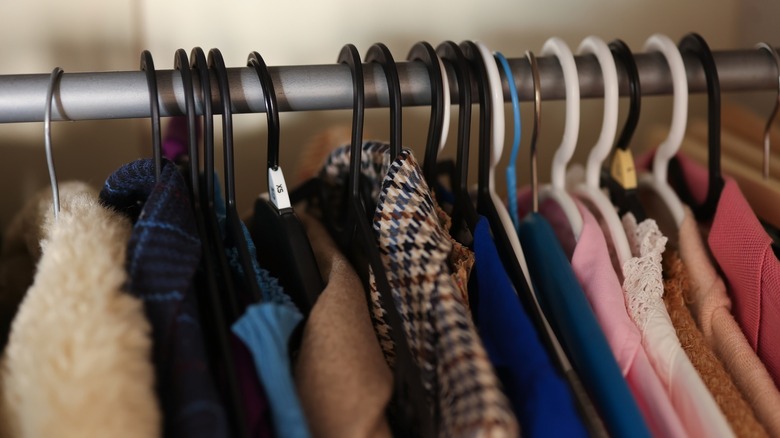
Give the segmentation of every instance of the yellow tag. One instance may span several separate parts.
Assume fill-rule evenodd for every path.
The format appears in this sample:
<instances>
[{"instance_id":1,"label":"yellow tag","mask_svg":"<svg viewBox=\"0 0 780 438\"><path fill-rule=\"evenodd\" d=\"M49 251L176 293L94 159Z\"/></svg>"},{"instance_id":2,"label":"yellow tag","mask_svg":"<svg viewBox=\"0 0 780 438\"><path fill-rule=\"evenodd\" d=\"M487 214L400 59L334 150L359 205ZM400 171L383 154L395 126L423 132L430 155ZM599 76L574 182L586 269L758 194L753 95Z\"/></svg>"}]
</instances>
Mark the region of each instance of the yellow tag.
<instances>
[{"instance_id":1,"label":"yellow tag","mask_svg":"<svg viewBox=\"0 0 780 438\"><path fill-rule=\"evenodd\" d=\"M611 176L616 181L625 189L635 189L637 186L637 179L633 156L630 150L624 150L617 148L614 153L611 164Z\"/></svg>"}]
</instances>

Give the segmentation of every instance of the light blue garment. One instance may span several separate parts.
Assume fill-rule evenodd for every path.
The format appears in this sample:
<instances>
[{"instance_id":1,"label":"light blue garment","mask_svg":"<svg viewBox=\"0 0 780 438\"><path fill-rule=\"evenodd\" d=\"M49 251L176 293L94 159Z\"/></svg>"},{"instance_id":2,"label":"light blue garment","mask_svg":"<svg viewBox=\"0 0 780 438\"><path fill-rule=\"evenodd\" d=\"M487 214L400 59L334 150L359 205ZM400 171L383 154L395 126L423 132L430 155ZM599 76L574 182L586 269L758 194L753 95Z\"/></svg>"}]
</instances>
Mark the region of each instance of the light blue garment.
<instances>
[{"instance_id":1,"label":"light blue garment","mask_svg":"<svg viewBox=\"0 0 780 438\"><path fill-rule=\"evenodd\" d=\"M255 275L263 296L263 303L249 305L243 315L232 325L231 329L251 352L259 379L265 389L271 410L274 429L277 437L306 438L310 436L304 413L297 395L289 357L288 345L290 337L297 326L303 320L303 316L275 278L259 266L256 255L256 249L247 228L241 223L242 229L248 248ZM219 224L224 236L226 216L225 204L217 182L215 189L215 208ZM243 277L243 270L239 261L237 247L226 247L228 261L235 275Z\"/></svg>"},{"instance_id":2,"label":"light blue garment","mask_svg":"<svg viewBox=\"0 0 780 438\"><path fill-rule=\"evenodd\" d=\"M529 271L541 306L599 412L611 437L651 437L650 433L584 293L549 223L539 213L531 213L521 223L519 234L522 246L526 253Z\"/></svg>"}]
</instances>

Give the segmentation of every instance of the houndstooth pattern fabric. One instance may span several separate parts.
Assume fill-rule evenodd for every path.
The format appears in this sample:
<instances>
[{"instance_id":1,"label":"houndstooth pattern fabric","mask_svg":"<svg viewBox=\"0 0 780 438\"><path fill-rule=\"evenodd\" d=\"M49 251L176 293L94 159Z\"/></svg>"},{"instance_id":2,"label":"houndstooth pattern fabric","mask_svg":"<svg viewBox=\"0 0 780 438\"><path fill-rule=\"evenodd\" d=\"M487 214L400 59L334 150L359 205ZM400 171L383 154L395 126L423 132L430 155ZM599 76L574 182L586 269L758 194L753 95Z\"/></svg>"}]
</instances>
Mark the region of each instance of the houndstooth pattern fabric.
<instances>
[{"instance_id":1,"label":"houndstooth pattern fabric","mask_svg":"<svg viewBox=\"0 0 780 438\"><path fill-rule=\"evenodd\" d=\"M381 255L395 303L403 320L405 334L413 356L421 369L423 384L432 406L438 411L434 418L440 418L439 435L449 437L516 437L519 433L516 420L503 393L468 312L464 298L451 274L448 262L452 252L452 240L440 224L434 199L411 152L406 150L390 164L384 145L369 143L364 145L362 165L363 175L377 188L378 200L373 223ZM394 361L393 345L389 335L390 328L385 322L379 292L371 281L371 297L372 319L386 357L392 367ZM349 170L349 150L345 147L334 152L322 174L335 182Z\"/></svg>"}]
</instances>

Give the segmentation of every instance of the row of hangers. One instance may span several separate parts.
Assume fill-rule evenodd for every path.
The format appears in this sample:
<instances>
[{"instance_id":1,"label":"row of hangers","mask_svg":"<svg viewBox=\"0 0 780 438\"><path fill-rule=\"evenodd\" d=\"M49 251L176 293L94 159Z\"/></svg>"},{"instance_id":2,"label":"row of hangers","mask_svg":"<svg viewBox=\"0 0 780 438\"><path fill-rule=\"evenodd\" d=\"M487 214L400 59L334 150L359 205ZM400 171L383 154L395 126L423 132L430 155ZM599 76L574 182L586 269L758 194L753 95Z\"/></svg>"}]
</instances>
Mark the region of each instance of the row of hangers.
<instances>
[{"instance_id":1,"label":"row of hangers","mask_svg":"<svg viewBox=\"0 0 780 438\"><path fill-rule=\"evenodd\" d=\"M652 173L637 177L629 147L641 110L641 86L631 50L620 39L607 44L597 37L585 38L577 53L594 55L600 64L604 83L604 118L601 132L587 159L584 181L573 188L566 188L566 169L576 147L579 125L579 81L573 53L562 39L552 37L544 45L540 54L556 56L562 68L566 91L566 119L562 141L553 158L551 183L538 187L537 178L536 144L541 124L540 78L535 54L525 51L533 74L534 110L530 157L533 211L547 198L560 204L577 238L583 225L571 193L589 200L605 219L621 264L632 254L618 215L631 211L639 221L646 216L637 197L637 188L643 185L657 192L669 208L679 226L682 220L682 203L666 180L668 172L683 189L681 199L693 207L699 220L711 219L723 182L720 170L720 93L715 63L706 41L698 34L687 34L678 46L663 34L649 37L643 50L663 53L672 73L674 100L670 133L655 155ZM457 44L448 40L435 48L426 42L415 43L406 59L424 63L431 83L431 114L422 166L425 179L433 190L442 177L448 178L455 197L451 234L457 237L474 231L479 215L487 216L502 261L525 309L534 322L548 351L558 349L530 284L527 264L517 235L516 197L513 192L521 133L519 101L511 66L501 53L492 53L484 44L468 41ZM228 325L239 317L245 302L262 301L262 290L253 275L247 276L247 298L239 295L226 260L225 243L235 246L244 272L255 272L236 205L231 98L225 65L220 50L194 48L189 55L182 49L176 50L174 65L184 87L189 144L188 180L199 234L203 243L204 280L207 292L201 299L208 303L211 344L216 346L213 360L222 362L227 370L234 370L229 341ZM322 209L324 223L367 286L370 268L386 309L397 354L395 372L396 400L412 400L412 404L397 404L394 408L406 422L401 427L416 435L433 436L435 423L420 384L420 371L413 359L392 296L370 223L374 203L361 188L360 162L365 104L363 66L357 47L347 43L339 53L338 62L349 67L353 82L353 109L350 172L348 182L348 208L343 213ZM314 178L289 191L279 161L280 125L274 84L261 54L252 51L246 63L256 71L264 95L267 120L267 173L269 200L259 200L255 206L251 233L266 243L257 247L275 248L274 254L257 254L261 264L279 278L300 310L307 315L323 288L311 247L292 206L298 202L325 203L323 182ZM710 179L706 202L697 206L674 173L679 171L673 158L682 142L687 119L687 79L681 55L691 53L702 63L707 78L709 135L708 139ZM380 65L386 77L390 100L390 154L397 158L402 146L402 112L401 87L394 57L383 43L371 45L364 61ZM210 75L215 74L222 111L226 223L226 241L221 240L216 210L213 112ZM507 179L510 183L509 211L495 191L495 172L504 148L504 98L500 70L508 81L513 111L514 131ZM141 54L141 68L146 74L150 97L153 155L158 179L162 165L161 129L155 68L150 51ZM451 66L459 90L456 162L438 162L438 156L447 141L450 113L450 84L445 63ZM59 197L51 147L51 102L61 68L52 71L45 108L44 135L56 216L59 210ZM479 105L478 165L476 206L470 197L468 171L472 104L475 99ZM227 404L238 436L247 436L236 376L229 371ZM626 122L615 143L618 120L618 63L626 70L629 81L629 110ZM199 151L193 73L200 82L203 106L203 149ZM602 171L602 163L612 154L611 170ZM760 46L778 60L775 50L765 44ZM775 106L764 138L778 110ZM472 96L472 82L477 84L477 97Z\"/></svg>"}]
</instances>

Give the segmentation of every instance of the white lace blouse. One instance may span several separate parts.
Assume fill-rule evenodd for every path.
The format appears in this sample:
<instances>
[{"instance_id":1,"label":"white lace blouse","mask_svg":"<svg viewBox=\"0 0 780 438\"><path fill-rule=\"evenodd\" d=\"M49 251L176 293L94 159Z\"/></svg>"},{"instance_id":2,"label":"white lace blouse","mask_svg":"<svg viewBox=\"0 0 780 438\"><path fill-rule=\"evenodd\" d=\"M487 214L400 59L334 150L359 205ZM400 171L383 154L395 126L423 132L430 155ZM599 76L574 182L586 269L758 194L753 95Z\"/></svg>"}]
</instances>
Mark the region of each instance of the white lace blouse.
<instances>
[{"instance_id":1,"label":"white lace blouse","mask_svg":"<svg viewBox=\"0 0 780 438\"><path fill-rule=\"evenodd\" d=\"M725 417L682 348L663 300L662 254L668 239L661 234L654 220L648 219L637 225L635 217L629 213L623 217L623 225L632 248L633 257L623 264L624 283L623 287L629 314L642 334L642 343L656 372L668 391L672 403L690 437L734 437L733 433Z\"/></svg>"}]
</instances>

